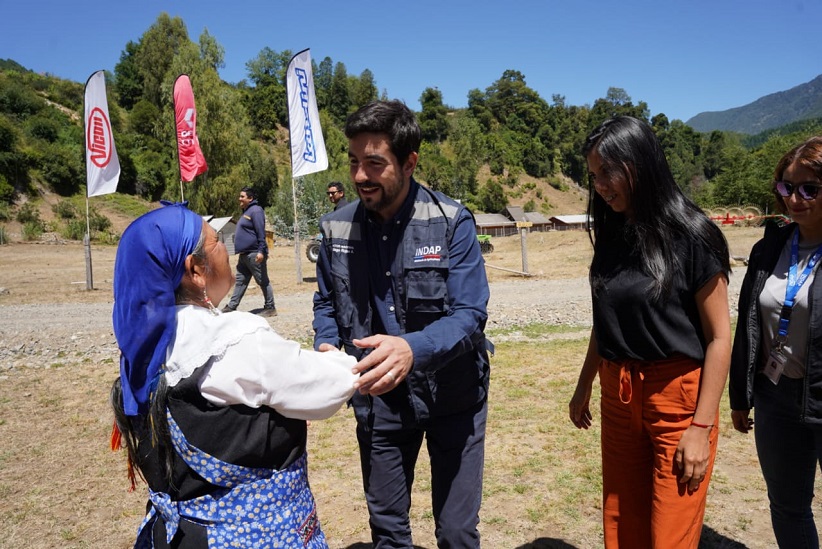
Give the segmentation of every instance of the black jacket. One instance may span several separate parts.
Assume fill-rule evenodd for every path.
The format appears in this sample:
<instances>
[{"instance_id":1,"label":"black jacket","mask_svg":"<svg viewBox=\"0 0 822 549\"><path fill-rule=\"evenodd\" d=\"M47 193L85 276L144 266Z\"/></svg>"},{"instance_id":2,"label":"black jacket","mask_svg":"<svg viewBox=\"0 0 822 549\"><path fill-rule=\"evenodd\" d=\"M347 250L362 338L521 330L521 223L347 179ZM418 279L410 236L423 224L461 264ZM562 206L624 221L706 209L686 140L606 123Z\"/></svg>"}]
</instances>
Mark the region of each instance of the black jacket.
<instances>
[{"instance_id":1,"label":"black jacket","mask_svg":"<svg viewBox=\"0 0 822 549\"><path fill-rule=\"evenodd\" d=\"M767 279L771 274L785 245L796 228L796 223L781 228L775 224L769 224L762 239L756 243L752 249L747 270L741 290L738 308L738 321L732 350L729 387L730 405L732 410L749 410L754 408L753 386L755 374L764 364L765 359L762 355L759 296ZM822 283L818 274L812 281L809 290L809 313L807 361L802 402L802 420L807 423L822 424Z\"/></svg>"}]
</instances>

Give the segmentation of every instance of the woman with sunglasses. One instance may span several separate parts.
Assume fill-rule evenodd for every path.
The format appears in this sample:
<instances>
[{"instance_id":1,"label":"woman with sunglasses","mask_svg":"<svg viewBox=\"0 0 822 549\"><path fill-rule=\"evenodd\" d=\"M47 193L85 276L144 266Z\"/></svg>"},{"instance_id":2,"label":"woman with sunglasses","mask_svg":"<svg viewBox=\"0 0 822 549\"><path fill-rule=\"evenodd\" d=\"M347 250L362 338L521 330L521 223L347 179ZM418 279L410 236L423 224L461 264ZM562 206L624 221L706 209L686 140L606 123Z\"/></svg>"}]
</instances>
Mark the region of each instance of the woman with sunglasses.
<instances>
[{"instance_id":1,"label":"woman with sunglasses","mask_svg":"<svg viewBox=\"0 0 822 549\"><path fill-rule=\"evenodd\" d=\"M769 497L772 524L777 542L781 548L819 548L819 540L811 508L817 463L822 463L822 283L815 280L816 268L822 258L822 196L818 193L822 182L822 137L814 137L792 149L781 158L775 170L774 192L778 209L791 217L792 223L786 226L768 225L763 238L752 249L739 300L739 318L733 347L729 390L734 428L745 434L753 428L750 410L756 408L755 442Z\"/></svg>"}]
</instances>

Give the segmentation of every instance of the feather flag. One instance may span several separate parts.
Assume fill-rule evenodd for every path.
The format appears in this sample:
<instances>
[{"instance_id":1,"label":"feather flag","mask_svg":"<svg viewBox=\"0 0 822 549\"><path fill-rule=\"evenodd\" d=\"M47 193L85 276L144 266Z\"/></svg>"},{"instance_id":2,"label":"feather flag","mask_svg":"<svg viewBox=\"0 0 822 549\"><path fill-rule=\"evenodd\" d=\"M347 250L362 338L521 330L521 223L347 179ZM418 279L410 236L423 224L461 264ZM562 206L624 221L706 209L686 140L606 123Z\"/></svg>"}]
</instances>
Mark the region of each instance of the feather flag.
<instances>
[{"instance_id":1,"label":"feather flag","mask_svg":"<svg viewBox=\"0 0 822 549\"><path fill-rule=\"evenodd\" d=\"M292 177L298 177L328 169L328 160L320 123L314 87L310 51L306 49L296 54L289 63L286 76L292 165Z\"/></svg>"},{"instance_id":2,"label":"feather flag","mask_svg":"<svg viewBox=\"0 0 822 549\"><path fill-rule=\"evenodd\" d=\"M109 114L105 84L105 76L103 71L97 71L90 76L86 84L84 96L84 110L87 183L87 196L92 197L116 192L120 174L120 166L112 132Z\"/></svg>"},{"instance_id":3,"label":"feather flag","mask_svg":"<svg viewBox=\"0 0 822 549\"><path fill-rule=\"evenodd\" d=\"M198 175L207 171L208 167L200 147L196 131L196 112L193 92L189 76L183 73L175 81L173 94L180 172L181 181L192 181Z\"/></svg>"}]
</instances>

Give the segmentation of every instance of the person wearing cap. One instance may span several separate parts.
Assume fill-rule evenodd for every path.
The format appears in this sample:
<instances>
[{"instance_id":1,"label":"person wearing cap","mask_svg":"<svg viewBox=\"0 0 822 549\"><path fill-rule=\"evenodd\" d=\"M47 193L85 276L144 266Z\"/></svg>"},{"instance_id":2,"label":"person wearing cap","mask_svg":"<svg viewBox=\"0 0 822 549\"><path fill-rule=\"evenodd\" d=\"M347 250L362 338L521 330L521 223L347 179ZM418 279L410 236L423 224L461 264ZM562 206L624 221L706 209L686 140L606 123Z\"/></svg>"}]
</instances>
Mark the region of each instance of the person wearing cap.
<instances>
[{"instance_id":1,"label":"person wearing cap","mask_svg":"<svg viewBox=\"0 0 822 549\"><path fill-rule=\"evenodd\" d=\"M126 448L132 488L138 475L148 484L149 502L134 547L204 548L218 546L327 548L307 476L307 420L330 418L351 396L358 376L351 372L356 360L340 352L321 353L301 349L298 343L281 338L262 317L245 312L223 314L215 306L231 288L232 277L225 246L201 216L176 203L138 217L123 233L115 259L113 325L120 353L120 375L112 387L111 398L115 419L111 448Z\"/></svg>"}]
</instances>

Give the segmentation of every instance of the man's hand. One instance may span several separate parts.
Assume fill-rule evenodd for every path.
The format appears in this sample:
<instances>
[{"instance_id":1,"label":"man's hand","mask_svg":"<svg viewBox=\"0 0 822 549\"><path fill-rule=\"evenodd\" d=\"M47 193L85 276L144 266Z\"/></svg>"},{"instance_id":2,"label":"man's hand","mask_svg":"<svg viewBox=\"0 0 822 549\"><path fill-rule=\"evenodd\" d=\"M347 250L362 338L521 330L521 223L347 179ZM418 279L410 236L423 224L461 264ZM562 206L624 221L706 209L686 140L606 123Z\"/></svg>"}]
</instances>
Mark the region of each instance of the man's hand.
<instances>
[{"instance_id":1,"label":"man's hand","mask_svg":"<svg viewBox=\"0 0 822 549\"><path fill-rule=\"evenodd\" d=\"M353 367L353 372L362 374L359 380L354 386L361 394L375 396L385 393L395 388L408 374L413 366L413 353L407 342L399 337L379 334L362 339L353 340L354 345L359 348L372 348L372 351Z\"/></svg>"},{"instance_id":2,"label":"man's hand","mask_svg":"<svg viewBox=\"0 0 822 549\"><path fill-rule=\"evenodd\" d=\"M261 253L259 252L256 254L255 261L258 265L260 263L264 260L265 256Z\"/></svg>"}]
</instances>

